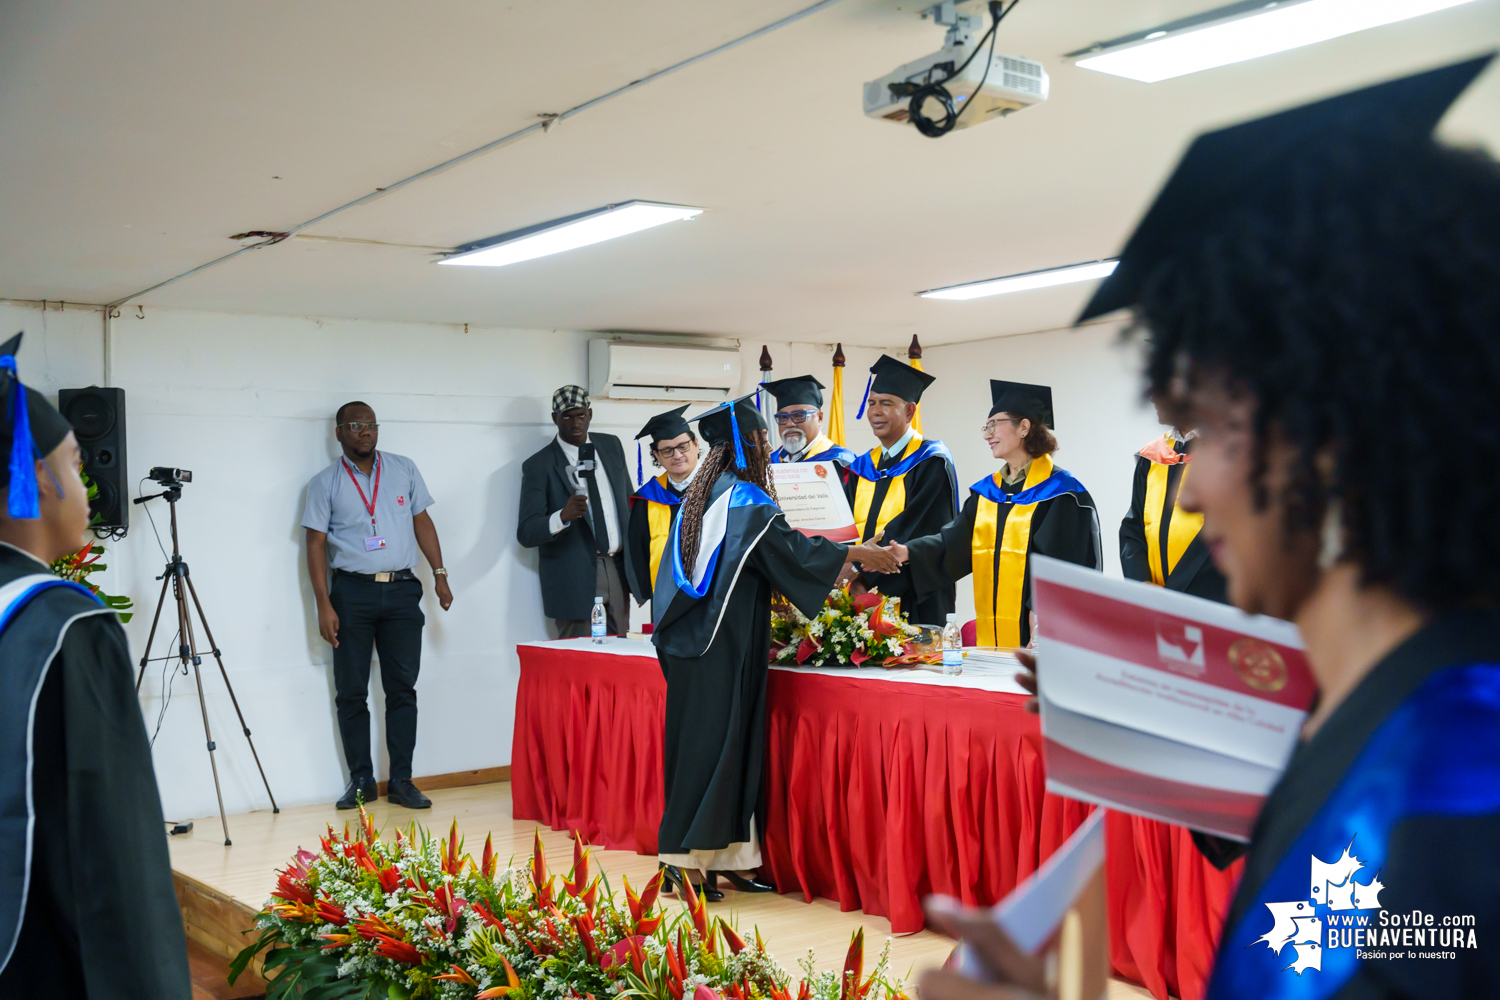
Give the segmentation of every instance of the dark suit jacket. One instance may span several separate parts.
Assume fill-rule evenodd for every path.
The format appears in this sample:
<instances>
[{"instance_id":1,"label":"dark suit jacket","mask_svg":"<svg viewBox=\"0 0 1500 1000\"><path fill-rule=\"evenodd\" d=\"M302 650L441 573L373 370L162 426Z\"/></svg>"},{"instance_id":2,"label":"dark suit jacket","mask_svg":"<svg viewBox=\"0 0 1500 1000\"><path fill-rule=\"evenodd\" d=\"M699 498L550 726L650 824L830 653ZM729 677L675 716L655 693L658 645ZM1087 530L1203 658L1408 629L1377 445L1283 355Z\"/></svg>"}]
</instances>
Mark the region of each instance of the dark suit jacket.
<instances>
[{"instance_id":1,"label":"dark suit jacket","mask_svg":"<svg viewBox=\"0 0 1500 1000\"><path fill-rule=\"evenodd\" d=\"M545 614L553 619L588 620L592 611L596 589L596 544L586 517L568 523L555 537L549 530L550 515L562 509L574 491L566 474L567 459L556 439L523 462L517 540L521 545L540 549L539 569ZM610 434L590 433L589 440L595 445L596 459L603 464L613 491L622 548L616 559L625 587L631 576L625 563L628 546L624 544L629 518L628 498L632 484L620 439Z\"/></svg>"}]
</instances>

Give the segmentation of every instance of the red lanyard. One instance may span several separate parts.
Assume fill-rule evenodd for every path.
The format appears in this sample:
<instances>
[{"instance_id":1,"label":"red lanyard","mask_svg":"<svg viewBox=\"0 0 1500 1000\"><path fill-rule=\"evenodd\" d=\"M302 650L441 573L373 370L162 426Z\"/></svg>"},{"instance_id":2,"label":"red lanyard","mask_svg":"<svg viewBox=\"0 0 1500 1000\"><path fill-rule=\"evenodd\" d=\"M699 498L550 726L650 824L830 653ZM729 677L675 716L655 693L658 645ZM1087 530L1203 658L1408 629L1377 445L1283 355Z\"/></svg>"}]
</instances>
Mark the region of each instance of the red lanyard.
<instances>
[{"instance_id":1,"label":"red lanyard","mask_svg":"<svg viewBox=\"0 0 1500 1000\"><path fill-rule=\"evenodd\" d=\"M360 498L371 518L372 531L376 527L375 508L375 503L378 497L382 465L377 451L375 458L375 472L373 490L373 494L368 500L349 466L346 459L340 458L345 470L359 494Z\"/></svg>"}]
</instances>

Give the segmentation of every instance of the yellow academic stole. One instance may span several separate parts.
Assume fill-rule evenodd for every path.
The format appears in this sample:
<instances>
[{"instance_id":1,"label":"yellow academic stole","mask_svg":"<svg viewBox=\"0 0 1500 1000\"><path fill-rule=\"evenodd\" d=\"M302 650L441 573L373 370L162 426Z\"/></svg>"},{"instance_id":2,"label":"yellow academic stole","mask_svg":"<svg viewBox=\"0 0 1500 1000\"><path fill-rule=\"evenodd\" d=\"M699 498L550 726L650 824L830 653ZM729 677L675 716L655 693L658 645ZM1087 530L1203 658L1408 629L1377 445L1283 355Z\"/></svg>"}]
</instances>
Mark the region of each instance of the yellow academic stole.
<instances>
[{"instance_id":1,"label":"yellow academic stole","mask_svg":"<svg viewBox=\"0 0 1500 1000\"><path fill-rule=\"evenodd\" d=\"M650 533L649 554L650 577L649 586L654 588L660 563L670 532L674 508L666 504L648 500L648 524ZM669 489L667 473L663 473L655 479L663 489Z\"/></svg>"},{"instance_id":2,"label":"yellow academic stole","mask_svg":"<svg viewBox=\"0 0 1500 1000\"><path fill-rule=\"evenodd\" d=\"M1202 527L1203 514L1185 512L1175 498L1168 534L1167 547L1167 566L1163 571L1160 538L1170 466L1152 461L1149 467L1145 499L1144 526L1152 583L1162 586ZM1183 473L1177 489L1179 498L1191 467L1184 461Z\"/></svg>"},{"instance_id":3,"label":"yellow academic stole","mask_svg":"<svg viewBox=\"0 0 1500 1000\"><path fill-rule=\"evenodd\" d=\"M903 474L889 478L889 486L876 520L876 531L870 534L873 539L890 521L904 510L906 495ZM853 515L861 539L865 537L864 530L873 500L876 481L860 478L857 484ZM906 448L896 461L903 460L914 452L921 445L923 437L914 433ZM871 463L878 468L882 449L878 446L870 452Z\"/></svg>"},{"instance_id":4,"label":"yellow academic stole","mask_svg":"<svg viewBox=\"0 0 1500 1000\"><path fill-rule=\"evenodd\" d=\"M1032 516L1037 504L1008 505L1002 534L1000 527L1000 504L978 495L971 547L974 597L976 610L976 646L1019 647L1023 590ZM1047 480L1053 472L1053 463L1048 455L1033 459L1022 489L1029 489ZM992 476L997 486L1001 485L1000 472ZM999 538L998 558L996 550L997 534Z\"/></svg>"}]
</instances>

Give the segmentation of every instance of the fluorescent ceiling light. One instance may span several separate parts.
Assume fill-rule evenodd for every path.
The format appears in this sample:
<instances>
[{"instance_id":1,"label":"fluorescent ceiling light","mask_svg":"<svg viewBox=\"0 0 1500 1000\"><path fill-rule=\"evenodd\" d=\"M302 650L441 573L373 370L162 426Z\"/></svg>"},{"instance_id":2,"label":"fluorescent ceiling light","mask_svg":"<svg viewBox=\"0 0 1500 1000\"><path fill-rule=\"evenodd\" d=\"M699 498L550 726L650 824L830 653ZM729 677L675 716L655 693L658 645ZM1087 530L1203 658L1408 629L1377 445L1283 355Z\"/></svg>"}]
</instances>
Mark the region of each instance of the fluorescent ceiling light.
<instances>
[{"instance_id":1,"label":"fluorescent ceiling light","mask_svg":"<svg viewBox=\"0 0 1500 1000\"><path fill-rule=\"evenodd\" d=\"M497 267L554 254L627 235L670 222L691 219L702 213L703 209L641 201L630 201L544 223L458 247L453 254L438 261L439 264Z\"/></svg>"},{"instance_id":2,"label":"fluorescent ceiling light","mask_svg":"<svg viewBox=\"0 0 1500 1000\"><path fill-rule=\"evenodd\" d=\"M1091 49L1069 54L1077 66L1144 82L1155 82L1280 52L1464 4L1472 0L1283 0L1271 3L1257 0L1238 3L1154 30L1097 45Z\"/></svg>"},{"instance_id":3,"label":"fluorescent ceiling light","mask_svg":"<svg viewBox=\"0 0 1500 1000\"><path fill-rule=\"evenodd\" d=\"M1119 260L1111 259L1019 274L930 290L918 293L921 297L952 300L966 300L1104 278L1116 269Z\"/></svg>"}]
</instances>

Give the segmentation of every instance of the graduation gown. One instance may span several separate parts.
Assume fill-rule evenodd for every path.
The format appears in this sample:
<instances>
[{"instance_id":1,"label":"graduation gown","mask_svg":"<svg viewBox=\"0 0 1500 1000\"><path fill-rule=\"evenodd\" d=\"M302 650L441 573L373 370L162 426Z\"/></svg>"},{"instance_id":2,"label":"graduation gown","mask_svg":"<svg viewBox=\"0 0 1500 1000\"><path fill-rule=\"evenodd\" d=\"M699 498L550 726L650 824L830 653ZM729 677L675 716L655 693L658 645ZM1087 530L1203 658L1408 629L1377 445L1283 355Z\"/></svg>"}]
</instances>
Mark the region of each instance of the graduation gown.
<instances>
[{"instance_id":1,"label":"graduation gown","mask_svg":"<svg viewBox=\"0 0 1500 1000\"><path fill-rule=\"evenodd\" d=\"M16 611L0 636L0 966L0 997L190 1000L191 992L183 925L175 897L161 809L146 730L137 702L125 634L113 615L79 587L49 586ZM0 587L49 569L25 553L0 543Z\"/></svg>"},{"instance_id":2,"label":"graduation gown","mask_svg":"<svg viewBox=\"0 0 1500 1000\"><path fill-rule=\"evenodd\" d=\"M1034 552L1102 571L1102 556L1098 518L1091 496L1074 477L1053 465L1049 455L1032 460L1024 483L1005 484L998 473L974 485L959 517L935 533L908 541L910 568L919 587L930 588L944 580L950 585L972 573L977 617L977 646L1021 646L1030 641L1031 557Z\"/></svg>"},{"instance_id":3,"label":"graduation gown","mask_svg":"<svg viewBox=\"0 0 1500 1000\"><path fill-rule=\"evenodd\" d=\"M850 467L846 490L862 542L883 530L882 542L902 542L939 532L957 513L957 480L951 455L942 441L926 439L915 433L900 457L887 458L880 447L857 457ZM942 577L917 578L908 564L899 574L862 573L860 579L868 587L902 600L902 611L912 623L942 626L955 606L955 584Z\"/></svg>"},{"instance_id":4,"label":"graduation gown","mask_svg":"<svg viewBox=\"0 0 1500 1000\"><path fill-rule=\"evenodd\" d=\"M1142 449L1137 456L1130 510L1120 525L1119 539L1122 570L1127 579L1148 582L1221 603L1226 603L1226 581L1213 564L1206 545L1200 537L1203 516L1182 511L1177 499L1190 467L1186 441L1174 443L1167 435Z\"/></svg>"},{"instance_id":5,"label":"graduation gown","mask_svg":"<svg viewBox=\"0 0 1500 1000\"><path fill-rule=\"evenodd\" d=\"M630 510L626 541L627 551L626 562L630 591L642 605L651 598L661 558L676 510L686 492L674 486L665 472L646 481L640 489L629 498Z\"/></svg>"},{"instance_id":6,"label":"graduation gown","mask_svg":"<svg viewBox=\"0 0 1500 1000\"><path fill-rule=\"evenodd\" d=\"M820 611L842 568L846 546L823 538L810 538L791 528L767 493L726 471L712 489L692 580L682 570L677 517L653 599L653 640L667 684L665 739L665 806L659 832L660 854L684 854L694 850L717 851L750 840L750 824L760 799L765 738L765 688L770 652L770 606L772 590L778 591L810 618Z\"/></svg>"},{"instance_id":7,"label":"graduation gown","mask_svg":"<svg viewBox=\"0 0 1500 1000\"><path fill-rule=\"evenodd\" d=\"M1454 611L1432 622L1381 660L1294 755L1257 819L1241 881L1229 911L1208 991L1209 998L1314 997L1493 997L1500 983L1500 610ZM1395 929L1400 941L1385 936L1381 922L1418 911L1432 915L1434 924ZM1418 957L1360 959L1352 937L1363 921L1379 936L1357 947L1378 954L1415 952ZM1456 928L1442 926L1447 918L1472 918L1474 923ZM1431 952L1451 952L1453 959L1421 958ZM1298 975L1290 966L1316 962ZM1320 947L1294 940L1317 937ZM1356 860L1340 866L1345 850Z\"/></svg>"}]
</instances>

